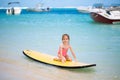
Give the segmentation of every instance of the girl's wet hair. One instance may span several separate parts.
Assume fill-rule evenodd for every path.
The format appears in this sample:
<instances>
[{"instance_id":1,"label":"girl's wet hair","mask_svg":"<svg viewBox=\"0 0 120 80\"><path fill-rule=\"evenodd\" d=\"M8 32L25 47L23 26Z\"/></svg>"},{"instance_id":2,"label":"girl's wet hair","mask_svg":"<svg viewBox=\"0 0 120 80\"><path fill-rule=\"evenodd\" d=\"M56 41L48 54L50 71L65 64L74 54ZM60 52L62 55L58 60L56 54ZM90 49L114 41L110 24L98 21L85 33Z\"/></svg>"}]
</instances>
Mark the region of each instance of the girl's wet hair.
<instances>
[{"instance_id":1,"label":"girl's wet hair","mask_svg":"<svg viewBox=\"0 0 120 80\"><path fill-rule=\"evenodd\" d=\"M68 34L63 34L62 37L62 41L65 35L66 37L67 35L69 41L70 39L70 38Z\"/></svg>"}]
</instances>

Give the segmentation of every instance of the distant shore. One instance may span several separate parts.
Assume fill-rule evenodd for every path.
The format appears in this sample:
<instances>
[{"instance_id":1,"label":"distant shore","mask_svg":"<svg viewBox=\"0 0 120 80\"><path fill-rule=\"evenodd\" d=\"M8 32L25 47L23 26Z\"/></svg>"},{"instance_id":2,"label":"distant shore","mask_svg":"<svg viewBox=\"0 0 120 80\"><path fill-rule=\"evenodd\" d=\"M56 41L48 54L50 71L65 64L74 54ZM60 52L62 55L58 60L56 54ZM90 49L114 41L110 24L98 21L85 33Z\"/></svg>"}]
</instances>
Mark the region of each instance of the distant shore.
<instances>
[{"instance_id":1,"label":"distant shore","mask_svg":"<svg viewBox=\"0 0 120 80\"><path fill-rule=\"evenodd\" d=\"M48 7L51 8L72 8L85 7L93 7L91 6L79 6L77 7ZM21 7L21 9L33 8L35 7ZM0 7L0 9L7 9L11 7L9 7ZM42 7L45 8L47 7Z\"/></svg>"}]
</instances>

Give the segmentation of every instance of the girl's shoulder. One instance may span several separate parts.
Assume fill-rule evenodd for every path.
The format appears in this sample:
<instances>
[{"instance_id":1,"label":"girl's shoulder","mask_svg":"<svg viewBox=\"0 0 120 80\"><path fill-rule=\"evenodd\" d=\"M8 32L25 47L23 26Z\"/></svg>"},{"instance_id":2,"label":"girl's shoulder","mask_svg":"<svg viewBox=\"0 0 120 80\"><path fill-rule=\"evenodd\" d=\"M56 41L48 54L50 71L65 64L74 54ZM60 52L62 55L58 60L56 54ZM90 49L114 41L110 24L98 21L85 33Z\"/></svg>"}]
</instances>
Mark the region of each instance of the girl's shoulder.
<instances>
[{"instance_id":1,"label":"girl's shoulder","mask_svg":"<svg viewBox=\"0 0 120 80\"><path fill-rule=\"evenodd\" d=\"M63 44L58 45L61 46L63 46Z\"/></svg>"},{"instance_id":2,"label":"girl's shoulder","mask_svg":"<svg viewBox=\"0 0 120 80\"><path fill-rule=\"evenodd\" d=\"M71 48L71 45L68 45L68 48Z\"/></svg>"},{"instance_id":3,"label":"girl's shoulder","mask_svg":"<svg viewBox=\"0 0 120 80\"><path fill-rule=\"evenodd\" d=\"M59 47L62 48L63 48L63 44L60 44Z\"/></svg>"},{"instance_id":4,"label":"girl's shoulder","mask_svg":"<svg viewBox=\"0 0 120 80\"><path fill-rule=\"evenodd\" d=\"M68 45L66 46L62 44L61 43L59 47L62 48L70 48L72 46Z\"/></svg>"}]
</instances>

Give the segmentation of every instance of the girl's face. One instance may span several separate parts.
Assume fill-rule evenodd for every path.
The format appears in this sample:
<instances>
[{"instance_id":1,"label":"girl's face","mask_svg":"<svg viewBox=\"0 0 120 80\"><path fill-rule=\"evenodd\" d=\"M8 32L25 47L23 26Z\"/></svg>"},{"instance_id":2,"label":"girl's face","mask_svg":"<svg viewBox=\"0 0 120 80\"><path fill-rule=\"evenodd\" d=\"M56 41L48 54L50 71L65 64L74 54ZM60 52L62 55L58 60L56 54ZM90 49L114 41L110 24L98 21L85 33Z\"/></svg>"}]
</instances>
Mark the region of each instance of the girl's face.
<instances>
[{"instance_id":1,"label":"girl's face","mask_svg":"<svg viewBox=\"0 0 120 80\"><path fill-rule=\"evenodd\" d=\"M69 41L68 36L64 36L62 40L63 44L69 44Z\"/></svg>"}]
</instances>

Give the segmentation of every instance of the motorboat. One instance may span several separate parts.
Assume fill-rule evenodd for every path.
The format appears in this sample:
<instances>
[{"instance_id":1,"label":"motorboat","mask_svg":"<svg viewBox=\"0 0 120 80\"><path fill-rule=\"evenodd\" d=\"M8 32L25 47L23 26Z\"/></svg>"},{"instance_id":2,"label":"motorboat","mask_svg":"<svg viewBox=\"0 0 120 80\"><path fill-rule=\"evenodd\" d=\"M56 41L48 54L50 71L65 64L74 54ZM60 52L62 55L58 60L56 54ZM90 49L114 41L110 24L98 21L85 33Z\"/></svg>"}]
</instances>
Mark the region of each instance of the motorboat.
<instances>
[{"instance_id":1,"label":"motorboat","mask_svg":"<svg viewBox=\"0 0 120 80\"><path fill-rule=\"evenodd\" d=\"M102 9L102 10L96 12L94 11L90 12L91 17L94 21L104 23L113 24L120 23L120 6L116 7L110 7L106 9Z\"/></svg>"},{"instance_id":2,"label":"motorboat","mask_svg":"<svg viewBox=\"0 0 120 80\"><path fill-rule=\"evenodd\" d=\"M27 8L27 11L34 12L45 12L50 10L50 8Z\"/></svg>"},{"instance_id":3,"label":"motorboat","mask_svg":"<svg viewBox=\"0 0 120 80\"><path fill-rule=\"evenodd\" d=\"M22 9L20 7L14 6L15 7L11 7L7 8L6 13L6 14L11 15L16 15L21 14ZM21 3L19 2L9 2L8 5L17 4Z\"/></svg>"},{"instance_id":4,"label":"motorboat","mask_svg":"<svg viewBox=\"0 0 120 80\"><path fill-rule=\"evenodd\" d=\"M11 7L7 9L6 14L11 15L17 15L21 13L21 8L17 7Z\"/></svg>"},{"instance_id":5,"label":"motorboat","mask_svg":"<svg viewBox=\"0 0 120 80\"><path fill-rule=\"evenodd\" d=\"M37 7L31 8L27 8L27 11L34 12L43 12L50 11L50 8L48 6L47 8L43 7L43 4L41 3L39 3L35 6Z\"/></svg>"}]
</instances>

